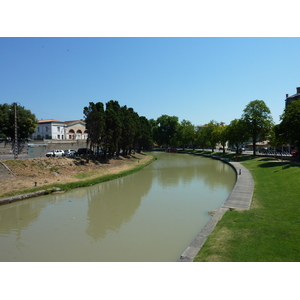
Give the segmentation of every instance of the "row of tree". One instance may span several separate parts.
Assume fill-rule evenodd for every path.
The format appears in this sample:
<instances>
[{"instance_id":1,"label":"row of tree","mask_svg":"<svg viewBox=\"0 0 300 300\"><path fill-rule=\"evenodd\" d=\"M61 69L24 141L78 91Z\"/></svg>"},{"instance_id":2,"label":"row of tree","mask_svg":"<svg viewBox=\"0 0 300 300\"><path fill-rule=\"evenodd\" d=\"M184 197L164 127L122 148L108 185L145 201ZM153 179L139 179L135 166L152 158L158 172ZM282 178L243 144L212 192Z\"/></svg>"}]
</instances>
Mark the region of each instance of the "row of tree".
<instances>
[{"instance_id":1,"label":"row of tree","mask_svg":"<svg viewBox=\"0 0 300 300\"><path fill-rule=\"evenodd\" d=\"M300 144L300 101L294 101L285 108L280 124L274 125L270 110L262 100L253 100L246 106L240 119L234 119L227 125L213 120L201 126L195 126L190 121L184 120L179 123L178 117L174 116L163 115L155 120L140 116L133 109L126 106L121 107L117 101L111 100L104 105L100 102L96 103L90 102L88 106L84 107L83 112L88 132L88 147L93 150L102 148L104 152L110 154L122 152L126 155L134 149L138 151L150 148L154 145L163 146L201 147L211 147L213 152L217 144L221 144L224 150L227 143L236 148L237 152L245 142L252 141L254 156L256 152L256 143L260 141L269 140L269 144L275 147L291 144L299 148ZM9 137L13 140L15 136L15 121L17 120L17 126L18 139L28 138L35 130L37 123L35 115L25 108L14 103L10 104L0 104L0 139Z\"/></svg>"},{"instance_id":2,"label":"row of tree","mask_svg":"<svg viewBox=\"0 0 300 300\"><path fill-rule=\"evenodd\" d=\"M188 145L194 148L197 146L202 148L209 147L214 151L217 144L221 144L224 152L227 143L235 148L238 153L244 143L251 141L253 149L253 155L256 155L257 147L257 142L268 140L271 147L280 147L286 145L291 145L299 149L300 147L300 101L294 101L286 107L280 118L280 123L275 125L272 118L270 110L263 100L253 100L245 108L242 114L241 118L232 120L229 124L219 123L213 120L208 123L201 126L194 126L191 122L184 120L179 124L178 117L163 115L156 120L149 120L152 126L153 138L158 145L181 145L183 148Z\"/></svg>"},{"instance_id":3,"label":"row of tree","mask_svg":"<svg viewBox=\"0 0 300 300\"><path fill-rule=\"evenodd\" d=\"M254 100L249 103L244 110L241 118L232 120L228 126L223 123L219 123L213 120L208 123L201 126L194 126L190 121L184 120L180 123L178 121L178 117L163 115L155 121L154 120L150 120L152 127L154 141L159 145L181 145L184 149L188 144L194 148L197 146L202 148L211 147L213 152L217 144L221 144L224 152L227 142L235 147L237 152L242 145L250 140L253 142L254 156L255 154L257 141L264 140L270 136L273 128L273 122L269 108L266 105L263 100Z\"/></svg>"},{"instance_id":4,"label":"row of tree","mask_svg":"<svg viewBox=\"0 0 300 300\"><path fill-rule=\"evenodd\" d=\"M85 115L86 128L88 132L88 147L93 150L99 149L103 150L104 155L108 154L112 155L116 152L118 156L122 150L123 155L129 154L132 150L136 150L139 152L143 149L149 149L152 144L152 135L150 123L145 117L139 115L131 108L127 108L127 105L121 107L117 101L111 100L105 104L105 109L103 103L101 102L96 103L90 102L88 106L83 109L84 117Z\"/></svg>"}]
</instances>

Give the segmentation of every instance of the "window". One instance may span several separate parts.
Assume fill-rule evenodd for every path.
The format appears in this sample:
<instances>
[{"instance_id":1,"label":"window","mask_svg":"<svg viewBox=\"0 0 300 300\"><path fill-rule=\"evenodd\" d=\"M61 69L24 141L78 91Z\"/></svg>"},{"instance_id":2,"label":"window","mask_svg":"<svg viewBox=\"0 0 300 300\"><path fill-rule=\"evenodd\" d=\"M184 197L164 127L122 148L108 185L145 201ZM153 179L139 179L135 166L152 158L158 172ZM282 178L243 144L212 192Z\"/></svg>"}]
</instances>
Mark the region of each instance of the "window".
<instances>
[{"instance_id":1,"label":"window","mask_svg":"<svg viewBox=\"0 0 300 300\"><path fill-rule=\"evenodd\" d=\"M60 132L60 127L57 127L58 132Z\"/></svg>"}]
</instances>

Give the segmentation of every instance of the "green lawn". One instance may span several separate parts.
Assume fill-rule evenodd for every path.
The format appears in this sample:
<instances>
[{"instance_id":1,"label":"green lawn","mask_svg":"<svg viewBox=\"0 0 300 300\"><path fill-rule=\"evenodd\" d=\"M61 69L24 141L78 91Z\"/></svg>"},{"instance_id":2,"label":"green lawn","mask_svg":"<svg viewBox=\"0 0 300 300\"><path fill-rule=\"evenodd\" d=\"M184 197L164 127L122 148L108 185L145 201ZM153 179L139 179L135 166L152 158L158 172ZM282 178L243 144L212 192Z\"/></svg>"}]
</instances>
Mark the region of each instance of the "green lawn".
<instances>
[{"instance_id":1,"label":"green lawn","mask_svg":"<svg viewBox=\"0 0 300 300\"><path fill-rule=\"evenodd\" d=\"M297 165L270 158L253 158L250 156L244 155L238 159L242 164L250 170L253 176L255 183L255 188L251 208L247 211L228 211L219 222L194 260L197 262L216 261L221 262L293 262L300 261L300 167Z\"/></svg>"}]
</instances>

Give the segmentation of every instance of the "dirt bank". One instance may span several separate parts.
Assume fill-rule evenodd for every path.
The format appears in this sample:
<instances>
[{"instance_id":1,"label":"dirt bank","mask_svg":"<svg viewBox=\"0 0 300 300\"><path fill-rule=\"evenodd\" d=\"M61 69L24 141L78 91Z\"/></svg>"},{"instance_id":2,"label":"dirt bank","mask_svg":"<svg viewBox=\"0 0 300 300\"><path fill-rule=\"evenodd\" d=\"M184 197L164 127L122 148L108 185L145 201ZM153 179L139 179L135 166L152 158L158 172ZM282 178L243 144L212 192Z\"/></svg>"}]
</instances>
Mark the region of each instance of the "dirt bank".
<instances>
[{"instance_id":1,"label":"dirt bank","mask_svg":"<svg viewBox=\"0 0 300 300\"><path fill-rule=\"evenodd\" d=\"M136 153L136 154L126 157L122 157L106 160L87 160L83 158L50 158L28 159L9 160L3 161L11 170L15 175L14 177L0 182L0 199L12 195L20 194L24 191L37 187L41 189L50 185L57 184L63 184L92 179L111 174L114 174L133 169L139 164L143 164L148 162L153 159L151 155L141 154Z\"/></svg>"}]
</instances>

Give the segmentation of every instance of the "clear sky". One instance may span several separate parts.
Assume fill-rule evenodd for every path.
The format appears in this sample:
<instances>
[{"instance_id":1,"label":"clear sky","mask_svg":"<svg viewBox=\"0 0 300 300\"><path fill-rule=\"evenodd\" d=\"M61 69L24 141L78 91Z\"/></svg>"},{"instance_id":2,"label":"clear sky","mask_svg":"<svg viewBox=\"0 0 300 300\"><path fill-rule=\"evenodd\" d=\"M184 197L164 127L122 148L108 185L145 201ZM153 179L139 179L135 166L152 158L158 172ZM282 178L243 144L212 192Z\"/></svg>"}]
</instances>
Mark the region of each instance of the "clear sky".
<instances>
[{"instance_id":1,"label":"clear sky","mask_svg":"<svg viewBox=\"0 0 300 300\"><path fill-rule=\"evenodd\" d=\"M34 113L39 120L52 118L64 121L83 118L83 107L92 102L107 102L111 100L117 100L121 106L131 107L141 116L155 119L164 114L191 121L194 125L201 125L213 120L227 123L236 118L240 118L245 107L252 100L264 100L271 111L274 120L277 124L284 108L286 94L296 94L296 87L300 86L300 38L202 37L145 37L41 38L20 38L2 37L0 41L0 103L17 102Z\"/></svg>"}]
</instances>

